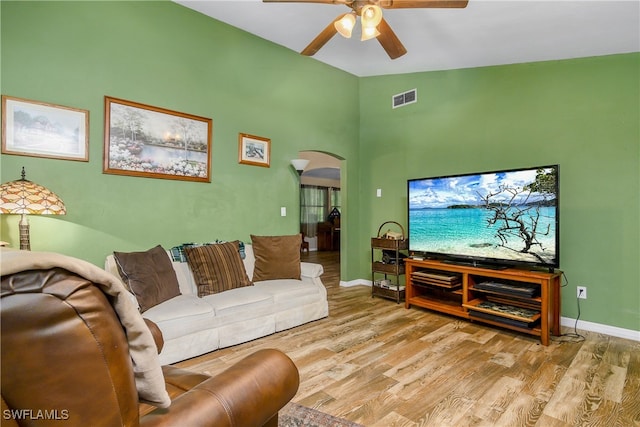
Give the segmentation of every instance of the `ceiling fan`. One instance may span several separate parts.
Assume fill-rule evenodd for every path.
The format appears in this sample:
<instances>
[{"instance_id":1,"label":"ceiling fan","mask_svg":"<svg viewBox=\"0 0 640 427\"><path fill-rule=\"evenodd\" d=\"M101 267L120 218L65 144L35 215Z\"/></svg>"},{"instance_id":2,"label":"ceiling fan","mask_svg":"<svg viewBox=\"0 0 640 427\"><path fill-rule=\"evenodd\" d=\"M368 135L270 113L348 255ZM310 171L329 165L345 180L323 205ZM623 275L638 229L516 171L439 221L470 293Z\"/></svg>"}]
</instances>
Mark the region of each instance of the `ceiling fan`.
<instances>
[{"instance_id":1,"label":"ceiling fan","mask_svg":"<svg viewBox=\"0 0 640 427\"><path fill-rule=\"evenodd\" d=\"M469 0L262 0L266 3L272 2L299 3L317 3L341 5L348 6L353 11L340 15L323 30L316 37L300 54L312 56L316 53L338 32L345 37L351 37L351 32L356 22L356 18L360 16L362 28L362 35L361 40L367 40L373 38L377 39L391 59L395 59L407 53L406 49L388 24L382 16L382 9L417 8L465 8Z\"/></svg>"}]
</instances>

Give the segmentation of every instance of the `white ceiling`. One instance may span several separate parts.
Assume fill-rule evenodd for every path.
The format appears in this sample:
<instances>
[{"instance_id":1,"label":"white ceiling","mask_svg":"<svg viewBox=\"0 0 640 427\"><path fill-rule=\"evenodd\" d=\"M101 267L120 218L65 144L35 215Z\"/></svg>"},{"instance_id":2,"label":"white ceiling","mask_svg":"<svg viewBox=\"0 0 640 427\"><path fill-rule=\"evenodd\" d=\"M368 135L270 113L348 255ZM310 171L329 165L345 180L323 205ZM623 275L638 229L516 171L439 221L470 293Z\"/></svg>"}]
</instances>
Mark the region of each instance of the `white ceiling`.
<instances>
[{"instance_id":1,"label":"white ceiling","mask_svg":"<svg viewBox=\"0 0 640 427\"><path fill-rule=\"evenodd\" d=\"M349 40L337 34L312 58L358 76L367 76L465 68L636 52L640 52L640 0L507 0L471 0L465 9L405 9L383 10L384 17L409 52L398 59L391 60L376 40L360 41L359 32ZM263 3L259 0L173 0L178 3L265 39L299 52L307 46L315 36L339 15L348 12L349 8L343 5L307 3Z\"/></svg>"}]
</instances>

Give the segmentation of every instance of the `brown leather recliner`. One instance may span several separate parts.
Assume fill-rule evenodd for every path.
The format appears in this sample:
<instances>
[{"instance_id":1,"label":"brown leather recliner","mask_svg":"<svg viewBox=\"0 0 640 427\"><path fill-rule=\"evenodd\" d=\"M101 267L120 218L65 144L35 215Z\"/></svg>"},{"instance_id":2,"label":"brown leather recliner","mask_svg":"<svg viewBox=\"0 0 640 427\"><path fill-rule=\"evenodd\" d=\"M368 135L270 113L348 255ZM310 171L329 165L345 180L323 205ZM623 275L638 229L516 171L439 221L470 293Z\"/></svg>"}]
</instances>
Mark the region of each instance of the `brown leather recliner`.
<instances>
[{"instance_id":1,"label":"brown leather recliner","mask_svg":"<svg viewBox=\"0 0 640 427\"><path fill-rule=\"evenodd\" d=\"M290 359L282 352L270 349L257 351L219 375L211 377L170 366L162 367L166 385L172 402L170 408L162 409L139 403L126 337L118 318L104 293L90 282L62 268L47 270L35 270L3 276L1 282L1 358L2 426L188 426L278 426L278 412L297 392L299 381L298 370ZM162 338L158 328L150 324L156 343L161 345Z\"/></svg>"}]
</instances>

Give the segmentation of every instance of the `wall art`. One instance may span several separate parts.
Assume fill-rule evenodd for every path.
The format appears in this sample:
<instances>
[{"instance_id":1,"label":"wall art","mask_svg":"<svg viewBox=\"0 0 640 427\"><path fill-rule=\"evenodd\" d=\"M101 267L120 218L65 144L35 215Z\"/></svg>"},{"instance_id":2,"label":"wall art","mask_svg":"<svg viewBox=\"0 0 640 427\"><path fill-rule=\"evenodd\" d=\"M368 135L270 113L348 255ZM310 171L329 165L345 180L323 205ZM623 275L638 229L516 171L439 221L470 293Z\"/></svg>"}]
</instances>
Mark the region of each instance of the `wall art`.
<instances>
[{"instance_id":1,"label":"wall art","mask_svg":"<svg viewBox=\"0 0 640 427\"><path fill-rule=\"evenodd\" d=\"M271 141L270 139L243 133L239 133L239 139L238 148L239 164L245 164L266 167L270 167L270 149Z\"/></svg>"},{"instance_id":2,"label":"wall art","mask_svg":"<svg viewBox=\"0 0 640 427\"><path fill-rule=\"evenodd\" d=\"M8 154L81 161L88 161L89 155L88 144L89 112L86 110L2 95L2 153Z\"/></svg>"},{"instance_id":3,"label":"wall art","mask_svg":"<svg viewBox=\"0 0 640 427\"><path fill-rule=\"evenodd\" d=\"M155 178L206 182L210 182L212 123L211 119L105 96L105 124L103 173Z\"/></svg>"}]
</instances>

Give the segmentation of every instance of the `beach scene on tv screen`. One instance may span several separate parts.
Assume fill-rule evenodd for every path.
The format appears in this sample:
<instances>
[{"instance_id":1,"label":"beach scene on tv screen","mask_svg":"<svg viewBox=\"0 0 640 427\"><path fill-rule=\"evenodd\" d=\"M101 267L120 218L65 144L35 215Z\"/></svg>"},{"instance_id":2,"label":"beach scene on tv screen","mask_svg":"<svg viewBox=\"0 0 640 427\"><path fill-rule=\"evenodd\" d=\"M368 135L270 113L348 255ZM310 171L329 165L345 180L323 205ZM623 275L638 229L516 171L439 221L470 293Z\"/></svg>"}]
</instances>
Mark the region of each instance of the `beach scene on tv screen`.
<instances>
[{"instance_id":1,"label":"beach scene on tv screen","mask_svg":"<svg viewBox=\"0 0 640 427\"><path fill-rule=\"evenodd\" d=\"M409 239L411 251L467 257L551 265L555 264L556 254L557 177L555 168L537 168L525 170L499 172L449 177L409 180Z\"/></svg>"}]
</instances>

